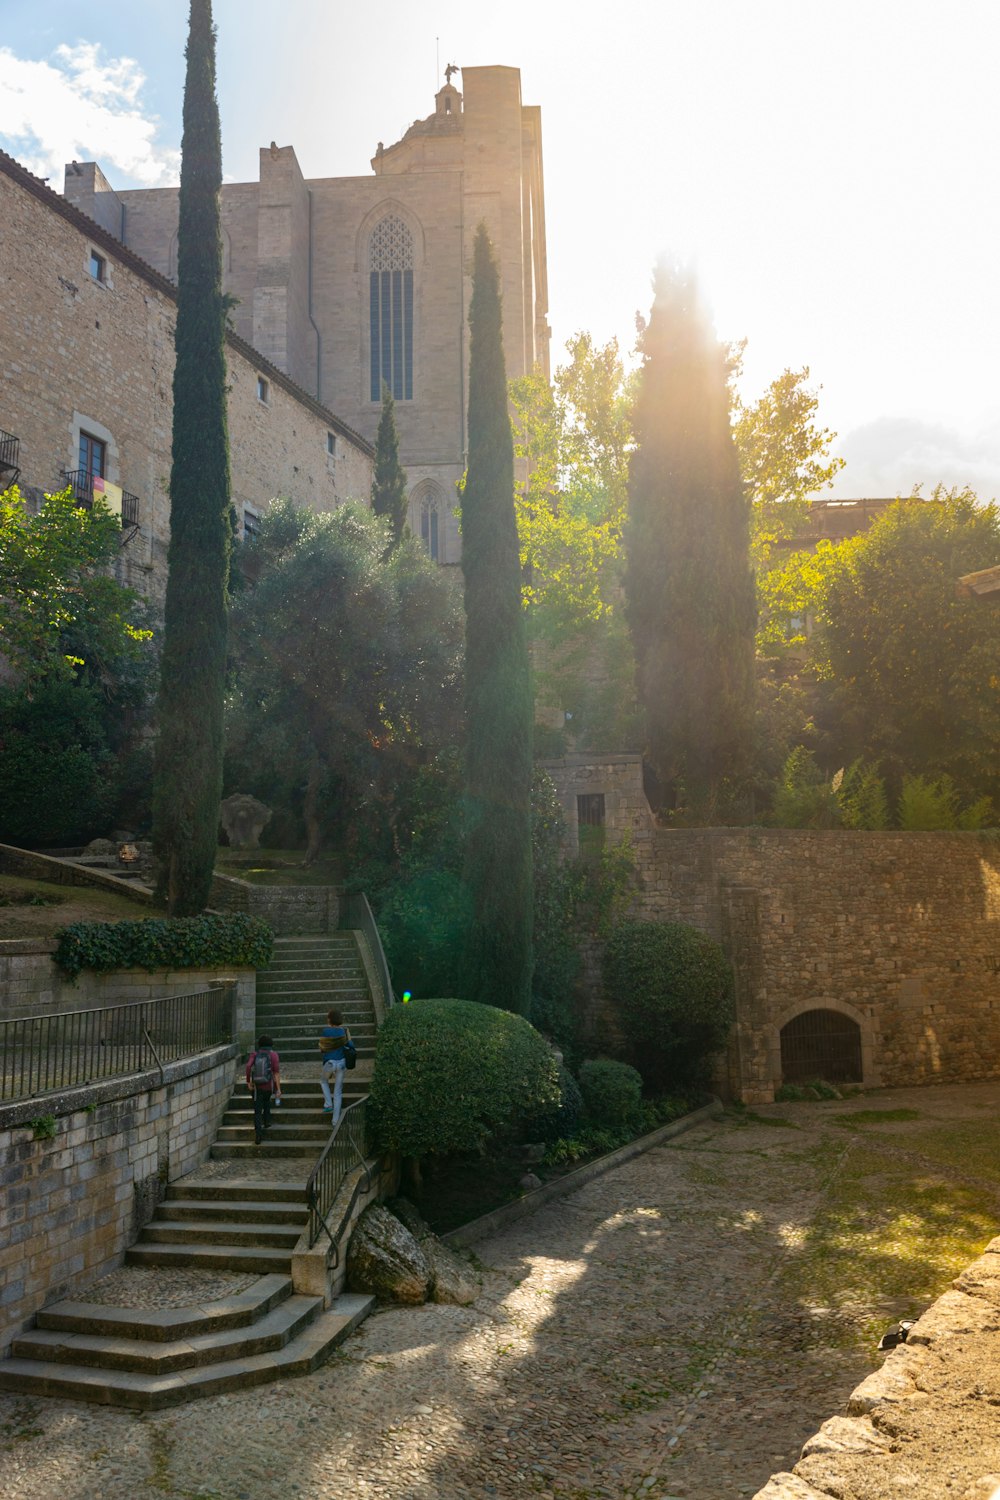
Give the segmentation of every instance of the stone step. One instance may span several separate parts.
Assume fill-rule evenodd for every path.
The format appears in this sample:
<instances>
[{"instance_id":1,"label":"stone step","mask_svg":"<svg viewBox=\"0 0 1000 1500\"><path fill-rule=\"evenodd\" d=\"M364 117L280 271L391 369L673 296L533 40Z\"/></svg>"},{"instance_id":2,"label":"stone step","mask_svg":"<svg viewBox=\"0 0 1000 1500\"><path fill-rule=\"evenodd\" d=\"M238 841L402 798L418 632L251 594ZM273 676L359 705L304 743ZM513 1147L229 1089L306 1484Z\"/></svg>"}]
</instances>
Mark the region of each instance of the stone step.
<instances>
[{"instance_id":1,"label":"stone step","mask_svg":"<svg viewBox=\"0 0 1000 1500\"><path fill-rule=\"evenodd\" d=\"M272 1114L270 1127L267 1132L267 1144L274 1145L295 1142L305 1142L312 1141L322 1146L329 1131L329 1124L321 1121L287 1125L278 1122L279 1110L276 1114ZM216 1144L221 1145L237 1142L253 1135L253 1122L251 1118L245 1125L223 1125L219 1127L215 1140Z\"/></svg>"},{"instance_id":2,"label":"stone step","mask_svg":"<svg viewBox=\"0 0 1000 1500\"><path fill-rule=\"evenodd\" d=\"M257 1160L280 1160L301 1158L311 1164L319 1154L321 1143L314 1141L294 1140L286 1142L273 1142L267 1139L259 1146L254 1145L252 1138L245 1141L216 1142L210 1149L211 1160L232 1160L245 1159L248 1163ZM312 1167L307 1165L306 1176Z\"/></svg>"},{"instance_id":3,"label":"stone step","mask_svg":"<svg viewBox=\"0 0 1000 1500\"><path fill-rule=\"evenodd\" d=\"M129 1338L146 1341L173 1342L190 1336L243 1328L262 1318L293 1294L292 1281L286 1274L264 1274L242 1292L198 1306L152 1309L136 1309L70 1300L61 1302L39 1311L36 1321L40 1329L83 1334L100 1334L116 1339Z\"/></svg>"},{"instance_id":4,"label":"stone step","mask_svg":"<svg viewBox=\"0 0 1000 1500\"><path fill-rule=\"evenodd\" d=\"M280 1349L312 1322L322 1309L322 1298L293 1295L249 1326L233 1329L206 1331L172 1341L152 1341L92 1332L70 1332L38 1329L15 1340L11 1348L14 1358L103 1368L118 1371L129 1370L152 1374L168 1374L179 1370L249 1357Z\"/></svg>"},{"instance_id":5,"label":"stone step","mask_svg":"<svg viewBox=\"0 0 1000 1500\"><path fill-rule=\"evenodd\" d=\"M302 1197L296 1201L262 1202L250 1196L242 1199L237 1198L215 1199L173 1197L159 1205L150 1223L154 1226L160 1221L196 1220L200 1222L231 1222L261 1224L304 1224L307 1216L306 1206Z\"/></svg>"},{"instance_id":6,"label":"stone step","mask_svg":"<svg viewBox=\"0 0 1000 1500\"><path fill-rule=\"evenodd\" d=\"M300 1223L239 1221L235 1219L181 1220L154 1219L140 1231L139 1244L172 1245L224 1245L231 1246L285 1248L293 1250L300 1236L305 1219L304 1213Z\"/></svg>"},{"instance_id":7,"label":"stone step","mask_svg":"<svg viewBox=\"0 0 1000 1500\"><path fill-rule=\"evenodd\" d=\"M176 1405L194 1398L250 1387L286 1376L309 1373L317 1367L329 1353L372 1309L374 1298L349 1294L340 1297L330 1311L319 1315L306 1329L278 1350L161 1375L129 1371L99 1370L83 1365L60 1365L44 1361L11 1358L0 1362L0 1388L25 1394L44 1395L150 1410Z\"/></svg>"},{"instance_id":8,"label":"stone step","mask_svg":"<svg viewBox=\"0 0 1000 1500\"><path fill-rule=\"evenodd\" d=\"M294 1205L303 1203L303 1185L280 1182L266 1182L250 1178L241 1181L228 1179L195 1182L183 1177L166 1188L165 1201L200 1199L213 1202L226 1201L244 1202L251 1195L260 1202L284 1203Z\"/></svg>"},{"instance_id":9,"label":"stone step","mask_svg":"<svg viewBox=\"0 0 1000 1500\"><path fill-rule=\"evenodd\" d=\"M150 1266L159 1265L181 1267L251 1271L290 1275L291 1250L264 1246L204 1245L187 1244L183 1245L140 1243L129 1248L125 1254L125 1265Z\"/></svg>"}]
</instances>

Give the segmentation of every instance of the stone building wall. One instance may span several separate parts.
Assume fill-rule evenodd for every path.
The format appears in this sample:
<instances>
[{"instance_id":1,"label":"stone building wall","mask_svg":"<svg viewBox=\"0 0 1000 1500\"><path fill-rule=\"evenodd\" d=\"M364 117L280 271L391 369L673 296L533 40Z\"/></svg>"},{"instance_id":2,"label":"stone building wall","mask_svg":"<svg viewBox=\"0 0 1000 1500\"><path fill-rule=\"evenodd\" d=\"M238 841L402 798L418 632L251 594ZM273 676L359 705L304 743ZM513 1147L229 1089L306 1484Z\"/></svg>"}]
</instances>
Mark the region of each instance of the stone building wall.
<instances>
[{"instance_id":1,"label":"stone building wall","mask_svg":"<svg viewBox=\"0 0 1000 1500\"><path fill-rule=\"evenodd\" d=\"M409 479L411 529L421 536L421 513L428 502L437 509L439 561L455 564L460 554L455 485L465 469L469 306L473 241L480 221L486 222L498 254L504 300L504 342L508 377L548 368L547 278L540 110L522 104L520 75L516 67L465 68L462 92L450 82L436 94L433 114L415 122L395 143L373 145L372 172L350 177L304 179L292 146L274 144L260 149L258 182L224 185L221 194L225 289L240 300L232 315L238 334L370 440L374 439L381 405L371 394L369 278L372 231L390 214L402 221L413 242L413 385L411 398L397 395L395 414L401 458ZM128 246L166 277L176 277L177 188L112 191L95 163L74 163L65 172L67 199L120 234Z\"/></svg>"},{"instance_id":2,"label":"stone building wall","mask_svg":"<svg viewBox=\"0 0 1000 1500\"><path fill-rule=\"evenodd\" d=\"M795 1017L820 1010L840 1012L859 1027L863 1082L871 1086L966 1081L1000 1076L1000 844L988 834L825 831L769 829L666 829L656 827L643 796L640 756L575 757L544 763L557 786L567 820L569 852L578 850L577 796L604 794L608 843L628 837L636 869L635 917L689 923L720 941L733 963L737 989L737 1019L730 1059L730 1087L748 1102L767 1102L782 1079L781 1029ZM584 943L583 1013L588 1024L614 1036L616 1021L600 988L600 945L589 937Z\"/></svg>"},{"instance_id":3,"label":"stone building wall","mask_svg":"<svg viewBox=\"0 0 1000 1500\"><path fill-rule=\"evenodd\" d=\"M232 1091L236 1067L236 1048L228 1045L166 1067L162 1082L158 1071L0 1109L0 1171L4 1208L4 1233L0 1249L0 1358L43 1306L81 1291L119 1265L124 1252L153 1213L166 1183L205 1161ZM30 1119L49 1113L55 1116L55 1135L37 1139Z\"/></svg>"},{"instance_id":4,"label":"stone building wall","mask_svg":"<svg viewBox=\"0 0 1000 1500\"><path fill-rule=\"evenodd\" d=\"M0 220L3 224L4 274L0 281L0 426L20 439L21 486L41 492L65 488L64 472L76 470L81 429L107 442L108 479L139 498L139 533L123 544L117 572L120 579L161 607L166 583L176 289L167 279L142 262L115 237L0 152ZM320 512L353 498L370 500L372 449L355 432L235 335L228 341L229 419L233 502L240 521L280 494ZM105 279L95 279L89 267L92 249L104 259ZM258 377L266 381L264 401L258 398Z\"/></svg>"}]
</instances>

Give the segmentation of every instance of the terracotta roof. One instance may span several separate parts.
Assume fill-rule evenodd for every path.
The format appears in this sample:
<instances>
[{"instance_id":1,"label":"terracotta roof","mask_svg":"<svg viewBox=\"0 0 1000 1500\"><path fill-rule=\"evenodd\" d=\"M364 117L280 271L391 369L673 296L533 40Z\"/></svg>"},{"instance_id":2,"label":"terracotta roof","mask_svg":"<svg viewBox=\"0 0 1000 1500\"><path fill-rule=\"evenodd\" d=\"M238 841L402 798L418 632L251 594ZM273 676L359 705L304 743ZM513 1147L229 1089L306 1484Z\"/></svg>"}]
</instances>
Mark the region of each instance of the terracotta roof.
<instances>
[{"instance_id":1,"label":"terracotta roof","mask_svg":"<svg viewBox=\"0 0 1000 1500\"><path fill-rule=\"evenodd\" d=\"M0 150L0 171L29 192L52 211L58 214L122 264L126 265L150 285L176 303L177 285L137 255L116 237L51 188L46 181L36 176L6 152ZM295 382L251 345L231 330L226 331L227 344L301 404L325 421L330 428L347 437L370 456L374 456L374 446Z\"/></svg>"}]
</instances>

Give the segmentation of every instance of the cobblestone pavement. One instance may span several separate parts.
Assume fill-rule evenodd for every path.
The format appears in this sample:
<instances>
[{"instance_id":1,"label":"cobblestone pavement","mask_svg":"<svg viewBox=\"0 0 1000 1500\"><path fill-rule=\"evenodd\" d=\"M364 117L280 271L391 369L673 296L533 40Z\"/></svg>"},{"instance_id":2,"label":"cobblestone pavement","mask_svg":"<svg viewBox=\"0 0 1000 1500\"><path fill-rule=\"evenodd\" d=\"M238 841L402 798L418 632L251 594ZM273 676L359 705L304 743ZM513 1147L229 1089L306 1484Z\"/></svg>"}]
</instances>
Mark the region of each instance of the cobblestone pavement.
<instances>
[{"instance_id":1,"label":"cobblestone pavement","mask_svg":"<svg viewBox=\"0 0 1000 1500\"><path fill-rule=\"evenodd\" d=\"M743 1122L733 1116L702 1124L479 1244L484 1289L475 1306L385 1310L372 1317L316 1374L143 1417L83 1404L0 1395L0 1497L20 1500L130 1500L148 1496L219 1497L223 1500L344 1500L482 1500L535 1494L555 1500L648 1496L652 1500L724 1500L753 1495L773 1471L792 1468L803 1442L876 1364L870 1338L857 1335L866 1320L890 1322L908 1307L811 1290L792 1275L831 1188L858 1150L872 1149L871 1132L844 1126L852 1110L906 1107L975 1130L1000 1116L1000 1084L899 1092L851 1102L764 1107ZM911 1158L915 1182L934 1178L905 1121L881 1124L875 1151ZM977 1180L986 1242L1000 1216L995 1180Z\"/></svg>"}]
</instances>

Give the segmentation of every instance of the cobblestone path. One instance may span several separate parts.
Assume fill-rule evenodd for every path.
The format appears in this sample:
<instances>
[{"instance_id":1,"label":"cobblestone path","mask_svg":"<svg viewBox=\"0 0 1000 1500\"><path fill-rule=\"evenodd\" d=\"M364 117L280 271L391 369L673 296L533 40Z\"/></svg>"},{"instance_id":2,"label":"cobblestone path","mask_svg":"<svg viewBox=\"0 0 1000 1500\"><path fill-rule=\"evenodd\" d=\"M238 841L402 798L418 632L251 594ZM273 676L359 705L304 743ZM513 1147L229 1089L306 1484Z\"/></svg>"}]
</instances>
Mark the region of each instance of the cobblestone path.
<instances>
[{"instance_id":1,"label":"cobblestone path","mask_svg":"<svg viewBox=\"0 0 1000 1500\"><path fill-rule=\"evenodd\" d=\"M555 1500L635 1496L711 1500L753 1495L774 1470L793 1467L803 1440L836 1411L876 1361L868 1329L914 1311L904 1293L865 1292L865 1278L803 1274L815 1231L835 1186L853 1172L877 1198L880 1179L939 1195L943 1214L966 1214L983 1243L995 1233L1000 1211L997 1183L961 1143L993 1128L1000 1113L1000 1084L910 1091L846 1102L776 1106L702 1125L479 1244L485 1290L475 1306L385 1311L374 1316L314 1375L145 1417L80 1404L0 1395L0 1496L22 1500L131 1500L148 1496L219 1497L223 1500L344 1500L479 1500L537 1494ZM851 1113L903 1107L933 1118L937 1156L928 1156L913 1121L844 1123ZM892 1257L892 1243L872 1241L872 1253ZM936 1267L914 1267L925 1282Z\"/></svg>"}]
</instances>

